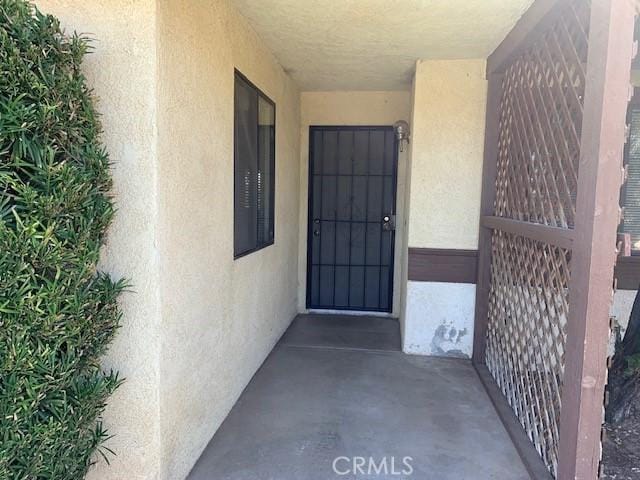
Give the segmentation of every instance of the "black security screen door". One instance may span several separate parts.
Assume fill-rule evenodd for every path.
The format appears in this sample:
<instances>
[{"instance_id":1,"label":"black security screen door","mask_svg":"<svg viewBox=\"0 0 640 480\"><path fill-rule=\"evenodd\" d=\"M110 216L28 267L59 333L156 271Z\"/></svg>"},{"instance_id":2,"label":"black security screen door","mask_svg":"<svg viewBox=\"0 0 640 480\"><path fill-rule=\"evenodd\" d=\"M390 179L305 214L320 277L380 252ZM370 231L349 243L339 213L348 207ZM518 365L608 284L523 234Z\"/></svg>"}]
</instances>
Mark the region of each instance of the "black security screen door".
<instances>
[{"instance_id":1,"label":"black security screen door","mask_svg":"<svg viewBox=\"0 0 640 480\"><path fill-rule=\"evenodd\" d=\"M393 258L395 231L395 203L397 168L397 151L393 127L310 127L309 209L307 292L307 308L377 311L390 312L392 307Z\"/></svg>"}]
</instances>

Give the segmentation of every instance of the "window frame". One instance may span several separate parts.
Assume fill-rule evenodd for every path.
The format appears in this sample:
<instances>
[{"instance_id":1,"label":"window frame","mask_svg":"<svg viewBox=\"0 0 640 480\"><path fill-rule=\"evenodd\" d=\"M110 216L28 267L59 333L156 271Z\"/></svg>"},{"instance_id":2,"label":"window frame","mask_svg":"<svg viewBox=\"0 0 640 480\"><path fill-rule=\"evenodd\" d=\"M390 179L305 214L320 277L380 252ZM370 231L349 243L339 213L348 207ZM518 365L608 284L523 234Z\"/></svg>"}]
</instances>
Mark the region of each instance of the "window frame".
<instances>
[{"instance_id":1,"label":"window frame","mask_svg":"<svg viewBox=\"0 0 640 480\"><path fill-rule=\"evenodd\" d=\"M626 122L630 129L633 111L640 111L640 87L634 87L634 93L628 104L627 111ZM631 133L629 130L629 137L624 145L623 156L623 164L624 168L628 168L629 158L631 145L630 142ZM625 209L626 206L626 197L628 180L622 184L620 191L620 206ZM640 257L640 249L634 249L632 243L631 248L631 256L636 257ZM618 234L624 234L623 228L624 224L624 220L621 220L618 230Z\"/></svg>"},{"instance_id":2,"label":"window frame","mask_svg":"<svg viewBox=\"0 0 640 480\"><path fill-rule=\"evenodd\" d=\"M242 73L234 67L233 118L234 116L233 131L233 221L234 228L233 245L233 256L234 260L247 256L275 244L276 228L275 230L276 165L277 119L277 108L276 103ZM259 99L261 98L273 107L273 127L272 160L271 176L268 188L269 188L270 204L269 211L273 234L268 242L258 243L255 247L240 253L236 252L236 235L235 231L237 202L237 193L236 170L238 159L236 141L237 122L236 107L236 80L239 79L256 92L258 99L258 108L256 108L256 125L259 132L259 117L260 113L259 104ZM256 168L256 178L259 172L260 156L260 145L259 136L256 139L256 154L258 164ZM256 224L258 221L259 215L256 215ZM256 195L256 212L258 199Z\"/></svg>"}]
</instances>

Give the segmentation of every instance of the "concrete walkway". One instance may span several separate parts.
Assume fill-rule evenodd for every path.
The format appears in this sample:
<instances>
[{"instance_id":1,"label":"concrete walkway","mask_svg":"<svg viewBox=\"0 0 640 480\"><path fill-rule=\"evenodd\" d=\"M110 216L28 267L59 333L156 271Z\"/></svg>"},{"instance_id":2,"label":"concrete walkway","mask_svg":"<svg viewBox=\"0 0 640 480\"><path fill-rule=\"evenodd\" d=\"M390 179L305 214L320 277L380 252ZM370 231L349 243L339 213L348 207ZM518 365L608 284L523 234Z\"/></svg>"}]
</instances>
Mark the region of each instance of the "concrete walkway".
<instances>
[{"instance_id":1,"label":"concrete walkway","mask_svg":"<svg viewBox=\"0 0 640 480\"><path fill-rule=\"evenodd\" d=\"M516 480L529 478L521 462L470 363L464 360L407 356L399 352L399 337L395 320L366 317L334 317L300 316L294 323L253 379L194 467L187 480L312 480L353 479L480 480L485 479Z\"/></svg>"}]
</instances>

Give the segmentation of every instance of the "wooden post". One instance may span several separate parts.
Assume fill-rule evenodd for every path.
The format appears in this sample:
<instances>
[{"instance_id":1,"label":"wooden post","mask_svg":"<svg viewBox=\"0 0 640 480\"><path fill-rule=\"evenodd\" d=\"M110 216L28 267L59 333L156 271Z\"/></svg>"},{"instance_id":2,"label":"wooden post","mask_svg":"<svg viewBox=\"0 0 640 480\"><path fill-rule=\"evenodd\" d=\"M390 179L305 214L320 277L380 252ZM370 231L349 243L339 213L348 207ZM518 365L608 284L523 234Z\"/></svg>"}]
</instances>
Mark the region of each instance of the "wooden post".
<instances>
[{"instance_id":1,"label":"wooden post","mask_svg":"<svg viewBox=\"0 0 640 480\"><path fill-rule=\"evenodd\" d=\"M558 478L562 480L577 479L597 479L601 454L600 448L609 328L609 311L611 303L617 227L619 220L619 194L622 181L622 159L625 127L624 122L629 93L630 64L632 55L634 12L630 0L592 0L589 45L583 118L575 229L575 239L571 262L571 279L569 287L569 314L565 355L565 368L560 427Z\"/></svg>"},{"instance_id":2,"label":"wooden post","mask_svg":"<svg viewBox=\"0 0 640 480\"><path fill-rule=\"evenodd\" d=\"M484 154L482 180L481 209L480 216L493 215L496 189L495 185L497 168L500 114L500 104L502 96L502 86L503 74L495 73L488 73L488 87L486 116ZM490 284L491 256L491 241L492 231L480 222L475 310L474 340L473 351L473 362L478 365L485 364L485 354L486 334L488 319L488 305Z\"/></svg>"}]
</instances>

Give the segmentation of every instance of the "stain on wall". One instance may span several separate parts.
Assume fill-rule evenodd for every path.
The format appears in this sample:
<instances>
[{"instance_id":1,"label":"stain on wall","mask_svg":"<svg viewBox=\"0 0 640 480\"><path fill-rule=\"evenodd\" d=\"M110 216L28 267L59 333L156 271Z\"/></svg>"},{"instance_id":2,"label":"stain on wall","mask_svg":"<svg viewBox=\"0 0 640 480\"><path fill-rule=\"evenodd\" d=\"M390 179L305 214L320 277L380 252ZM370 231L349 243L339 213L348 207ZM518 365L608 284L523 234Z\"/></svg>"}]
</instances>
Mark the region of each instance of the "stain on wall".
<instances>
[{"instance_id":1,"label":"stain on wall","mask_svg":"<svg viewBox=\"0 0 640 480\"><path fill-rule=\"evenodd\" d=\"M466 357L462 349L464 339L468 334L468 328L457 329L453 322L442 321L442 322L436 329L431 342L431 354L438 356Z\"/></svg>"},{"instance_id":2,"label":"stain on wall","mask_svg":"<svg viewBox=\"0 0 640 480\"><path fill-rule=\"evenodd\" d=\"M424 355L470 358L472 353L475 304L475 285L437 282L421 282L409 281L407 285L407 297L405 333L403 341L403 349L406 353Z\"/></svg>"},{"instance_id":3,"label":"stain on wall","mask_svg":"<svg viewBox=\"0 0 640 480\"><path fill-rule=\"evenodd\" d=\"M484 74L486 63L484 59L466 59L462 60L421 60L417 62L414 83L411 156L410 165L408 246L418 248L477 249L487 83ZM470 357L472 353L472 341L475 295L475 285L437 282L419 282L409 281L402 302L406 305L401 320L404 326L403 349L408 353L427 355Z\"/></svg>"}]
</instances>

